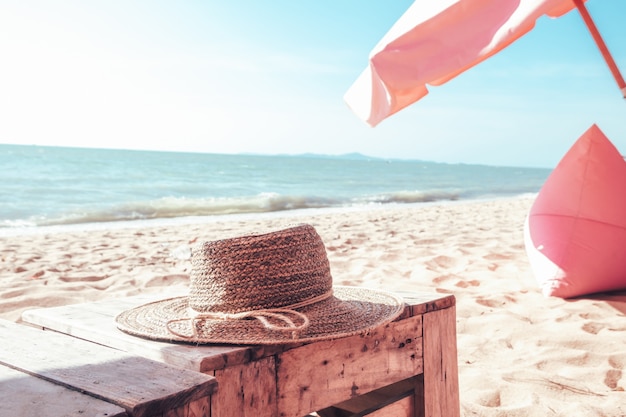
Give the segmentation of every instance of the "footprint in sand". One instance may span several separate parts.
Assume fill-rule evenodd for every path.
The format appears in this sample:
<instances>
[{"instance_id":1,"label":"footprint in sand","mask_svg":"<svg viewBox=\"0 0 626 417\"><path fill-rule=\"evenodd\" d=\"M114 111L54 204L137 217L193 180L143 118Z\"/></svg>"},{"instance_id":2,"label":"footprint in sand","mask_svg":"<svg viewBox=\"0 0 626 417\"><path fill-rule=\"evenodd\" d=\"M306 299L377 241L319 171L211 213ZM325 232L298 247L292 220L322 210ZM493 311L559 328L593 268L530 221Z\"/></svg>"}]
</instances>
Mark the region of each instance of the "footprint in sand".
<instances>
[{"instance_id":1,"label":"footprint in sand","mask_svg":"<svg viewBox=\"0 0 626 417\"><path fill-rule=\"evenodd\" d=\"M477 280L472 280L468 281L464 280L459 280L455 285L458 287L463 288L467 288L471 286L475 287L480 286L480 282Z\"/></svg>"},{"instance_id":2,"label":"footprint in sand","mask_svg":"<svg viewBox=\"0 0 626 417\"><path fill-rule=\"evenodd\" d=\"M452 274L448 274L446 275L441 275L436 277L431 280L433 284L437 284L438 285L450 280L456 278L456 276Z\"/></svg>"},{"instance_id":3,"label":"footprint in sand","mask_svg":"<svg viewBox=\"0 0 626 417\"><path fill-rule=\"evenodd\" d=\"M491 271L496 271L499 267L499 265L495 263L490 263L492 264L489 264L487 268Z\"/></svg>"},{"instance_id":4,"label":"footprint in sand","mask_svg":"<svg viewBox=\"0 0 626 417\"><path fill-rule=\"evenodd\" d=\"M589 323L585 323L582 327L582 330L591 334L597 334L603 329L606 327L604 324L595 322L587 322Z\"/></svg>"},{"instance_id":5,"label":"footprint in sand","mask_svg":"<svg viewBox=\"0 0 626 417\"><path fill-rule=\"evenodd\" d=\"M606 386L613 390L618 391L624 391L624 388L618 385L623 376L623 369L626 358L623 354L619 356L615 355L609 357L608 362L612 369L606 372L604 382Z\"/></svg>"},{"instance_id":6,"label":"footprint in sand","mask_svg":"<svg viewBox=\"0 0 626 417\"><path fill-rule=\"evenodd\" d=\"M430 269L446 268L450 268L455 266L459 263L455 258L443 255L439 255L441 256L437 256L426 262L427 267Z\"/></svg>"},{"instance_id":7,"label":"footprint in sand","mask_svg":"<svg viewBox=\"0 0 626 417\"><path fill-rule=\"evenodd\" d=\"M482 405L486 407L501 407L502 403L501 396L499 391L488 392L484 393L482 397L477 400Z\"/></svg>"},{"instance_id":8,"label":"footprint in sand","mask_svg":"<svg viewBox=\"0 0 626 417\"><path fill-rule=\"evenodd\" d=\"M481 297L477 297L475 301L479 304L487 307L494 308L498 308L503 307L509 303L513 303L517 302L516 298L508 295L504 295L500 297L491 298Z\"/></svg>"},{"instance_id":9,"label":"footprint in sand","mask_svg":"<svg viewBox=\"0 0 626 417\"><path fill-rule=\"evenodd\" d=\"M604 384L608 387L613 390L620 391L624 391L624 388L617 385L622 377L622 370L612 369L607 371L605 375Z\"/></svg>"}]
</instances>

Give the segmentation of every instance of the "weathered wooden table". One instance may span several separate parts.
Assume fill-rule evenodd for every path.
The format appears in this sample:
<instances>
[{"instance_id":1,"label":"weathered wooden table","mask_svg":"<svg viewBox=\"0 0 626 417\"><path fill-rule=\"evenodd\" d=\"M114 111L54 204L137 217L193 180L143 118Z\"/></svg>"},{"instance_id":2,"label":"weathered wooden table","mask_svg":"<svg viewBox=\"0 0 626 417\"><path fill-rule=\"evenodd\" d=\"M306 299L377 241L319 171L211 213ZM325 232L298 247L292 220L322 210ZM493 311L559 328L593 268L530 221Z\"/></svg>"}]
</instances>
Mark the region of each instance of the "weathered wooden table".
<instances>
[{"instance_id":1,"label":"weathered wooden table","mask_svg":"<svg viewBox=\"0 0 626 417\"><path fill-rule=\"evenodd\" d=\"M22 319L31 324L173 365L215 376L218 383L217 392L212 395L208 417L250 416L255 417L300 417L316 411L320 416L429 416L456 417L460 415L457 360L455 298L450 295L402 294L407 304L404 313L395 321L366 335L359 335L333 340L288 346L239 346L211 345L199 346L155 342L125 334L116 328L114 318L119 312L156 299L153 297L139 297L25 311Z\"/></svg>"},{"instance_id":2,"label":"weathered wooden table","mask_svg":"<svg viewBox=\"0 0 626 417\"><path fill-rule=\"evenodd\" d=\"M72 337L6 321L0 319L0 417L25 417L36 416L59 417L198 417L209 408L210 400L216 385L215 378L102 346ZM136 378L143 374L145 378Z\"/></svg>"}]
</instances>

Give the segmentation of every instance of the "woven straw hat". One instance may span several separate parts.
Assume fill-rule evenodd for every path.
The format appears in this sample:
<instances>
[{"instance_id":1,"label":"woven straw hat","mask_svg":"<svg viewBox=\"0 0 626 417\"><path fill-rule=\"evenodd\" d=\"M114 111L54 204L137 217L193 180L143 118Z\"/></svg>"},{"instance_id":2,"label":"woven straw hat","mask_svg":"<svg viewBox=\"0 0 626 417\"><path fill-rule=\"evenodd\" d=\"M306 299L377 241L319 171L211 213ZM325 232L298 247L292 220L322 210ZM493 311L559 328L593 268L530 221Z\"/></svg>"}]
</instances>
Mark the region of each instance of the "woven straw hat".
<instances>
[{"instance_id":1,"label":"woven straw hat","mask_svg":"<svg viewBox=\"0 0 626 417\"><path fill-rule=\"evenodd\" d=\"M402 300L393 294L364 288L332 286L332 279L324 245L314 228L308 224L261 235L248 236L203 243L193 252L190 291L188 296L168 299L146 304L121 313L116 320L119 329L130 334L160 341L197 343L264 344L297 343L329 339L362 333L390 322L400 315L404 307Z\"/></svg>"}]
</instances>

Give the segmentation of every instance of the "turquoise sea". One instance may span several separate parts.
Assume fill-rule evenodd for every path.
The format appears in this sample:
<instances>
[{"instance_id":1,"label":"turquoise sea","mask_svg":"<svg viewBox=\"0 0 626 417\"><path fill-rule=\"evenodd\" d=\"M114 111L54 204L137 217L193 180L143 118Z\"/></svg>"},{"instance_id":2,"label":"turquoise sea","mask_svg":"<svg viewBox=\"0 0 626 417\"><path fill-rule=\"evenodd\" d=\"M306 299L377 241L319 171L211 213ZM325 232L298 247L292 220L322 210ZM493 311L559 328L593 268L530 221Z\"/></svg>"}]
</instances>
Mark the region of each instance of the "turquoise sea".
<instances>
[{"instance_id":1,"label":"turquoise sea","mask_svg":"<svg viewBox=\"0 0 626 417\"><path fill-rule=\"evenodd\" d=\"M40 226L150 219L179 218L189 216L215 216L228 214L274 212L298 209L415 203L504 197L538 192L551 170L547 169L433 163L421 161L375 159L356 154L336 157L315 155L282 156L234 155L71 148L12 145L0 145L0 229L31 228Z\"/></svg>"}]
</instances>

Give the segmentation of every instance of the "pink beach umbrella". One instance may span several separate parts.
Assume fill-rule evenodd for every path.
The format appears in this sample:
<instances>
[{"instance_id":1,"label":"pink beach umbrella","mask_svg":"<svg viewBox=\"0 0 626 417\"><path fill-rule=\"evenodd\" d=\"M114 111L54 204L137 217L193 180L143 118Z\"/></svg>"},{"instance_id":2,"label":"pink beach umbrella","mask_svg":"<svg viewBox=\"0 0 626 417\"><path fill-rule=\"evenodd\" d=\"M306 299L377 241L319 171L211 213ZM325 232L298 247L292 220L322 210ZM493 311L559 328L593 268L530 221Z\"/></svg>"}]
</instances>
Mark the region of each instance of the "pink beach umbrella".
<instances>
[{"instance_id":1,"label":"pink beach umbrella","mask_svg":"<svg viewBox=\"0 0 626 417\"><path fill-rule=\"evenodd\" d=\"M560 17L576 7L579 11L605 59L622 93L626 99L626 84L599 33L582 0L416 0L370 53L369 65L346 93L345 100L355 113L370 125L375 126L386 118L422 98L428 93L427 84L433 86L441 85L463 72L498 52L531 30L540 16Z\"/></svg>"}]
</instances>

